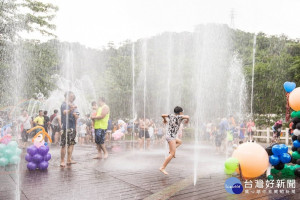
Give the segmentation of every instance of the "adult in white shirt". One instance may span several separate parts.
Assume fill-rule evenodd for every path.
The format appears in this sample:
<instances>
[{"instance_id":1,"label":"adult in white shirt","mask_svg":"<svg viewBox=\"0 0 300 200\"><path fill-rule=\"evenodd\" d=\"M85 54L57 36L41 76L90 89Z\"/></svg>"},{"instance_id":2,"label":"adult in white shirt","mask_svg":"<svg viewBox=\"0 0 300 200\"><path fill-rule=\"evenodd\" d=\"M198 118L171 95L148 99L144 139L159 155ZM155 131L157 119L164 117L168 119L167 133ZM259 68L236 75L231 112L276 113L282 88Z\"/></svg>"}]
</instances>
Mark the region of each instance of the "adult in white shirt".
<instances>
[{"instance_id":1,"label":"adult in white shirt","mask_svg":"<svg viewBox=\"0 0 300 200\"><path fill-rule=\"evenodd\" d=\"M23 110L22 114L19 118L18 121L20 125L21 130L22 144L23 142L22 147L22 148L26 148L26 147L28 140L28 135L27 131L32 128L32 120L30 116L29 116L27 111L25 110Z\"/></svg>"}]
</instances>

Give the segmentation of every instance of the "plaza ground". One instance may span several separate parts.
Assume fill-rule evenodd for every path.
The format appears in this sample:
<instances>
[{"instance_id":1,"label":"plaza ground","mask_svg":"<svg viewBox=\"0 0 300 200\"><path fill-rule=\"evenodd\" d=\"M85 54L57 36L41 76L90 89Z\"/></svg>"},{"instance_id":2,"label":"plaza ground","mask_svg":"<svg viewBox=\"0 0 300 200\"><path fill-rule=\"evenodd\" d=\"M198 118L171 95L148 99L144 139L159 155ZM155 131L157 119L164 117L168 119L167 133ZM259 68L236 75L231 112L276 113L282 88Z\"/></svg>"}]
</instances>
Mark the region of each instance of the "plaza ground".
<instances>
[{"instance_id":1,"label":"plaza ground","mask_svg":"<svg viewBox=\"0 0 300 200\"><path fill-rule=\"evenodd\" d=\"M225 180L230 177L225 175L223 169L226 158L225 154L216 154L213 146L209 144L201 143L195 148L193 143L184 143L178 150L176 154L176 158L172 160L167 169L169 175L164 175L158 170L162 163L167 150L165 144L153 144L150 150L142 151L138 151L136 142L126 141L112 142L108 147L109 153L109 158L104 160L96 160L92 158L96 155L95 145L75 146L73 157L78 163L64 168L60 168L60 148L57 146L51 146L50 151L52 158L47 171L28 171L26 167L27 162L24 160L25 154L25 150L23 151L21 163L17 169L14 165L0 168L0 200L18 199L27 200L86 199L189 199L296 199L300 199L299 179L296 183L295 194L290 190L287 192L275 194L275 191L270 192L261 190L257 195L257 188L248 190L249 194L243 193L239 195L235 195L227 193L224 188Z\"/></svg>"}]
</instances>

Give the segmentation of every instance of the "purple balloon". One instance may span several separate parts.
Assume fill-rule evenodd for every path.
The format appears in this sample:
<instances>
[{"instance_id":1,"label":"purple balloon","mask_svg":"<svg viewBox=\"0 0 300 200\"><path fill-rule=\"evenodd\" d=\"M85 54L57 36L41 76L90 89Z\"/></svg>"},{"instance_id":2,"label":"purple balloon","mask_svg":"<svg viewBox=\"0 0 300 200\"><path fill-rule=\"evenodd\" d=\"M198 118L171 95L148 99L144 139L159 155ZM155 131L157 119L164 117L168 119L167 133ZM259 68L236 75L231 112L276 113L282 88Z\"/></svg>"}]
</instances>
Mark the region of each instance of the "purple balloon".
<instances>
[{"instance_id":1,"label":"purple balloon","mask_svg":"<svg viewBox=\"0 0 300 200\"><path fill-rule=\"evenodd\" d=\"M27 148L27 152L32 156L34 156L37 152L38 149L36 149L38 148L33 145L32 145Z\"/></svg>"},{"instance_id":2,"label":"purple balloon","mask_svg":"<svg viewBox=\"0 0 300 200\"><path fill-rule=\"evenodd\" d=\"M25 160L28 162L32 162L32 157L28 152L25 157Z\"/></svg>"},{"instance_id":3,"label":"purple balloon","mask_svg":"<svg viewBox=\"0 0 300 200\"><path fill-rule=\"evenodd\" d=\"M42 170L46 170L48 167L48 162L46 161L42 161L38 166L39 169Z\"/></svg>"},{"instance_id":4,"label":"purple balloon","mask_svg":"<svg viewBox=\"0 0 300 200\"><path fill-rule=\"evenodd\" d=\"M47 146L40 146L42 147L38 148L38 153L43 156L47 155L48 151L49 151L49 147Z\"/></svg>"},{"instance_id":5,"label":"purple balloon","mask_svg":"<svg viewBox=\"0 0 300 200\"><path fill-rule=\"evenodd\" d=\"M39 154L35 154L32 158L32 159L36 164L40 163L43 159L43 158L44 157Z\"/></svg>"},{"instance_id":6,"label":"purple balloon","mask_svg":"<svg viewBox=\"0 0 300 200\"><path fill-rule=\"evenodd\" d=\"M34 162L30 162L27 164L27 168L30 170L34 170L38 167L37 166Z\"/></svg>"},{"instance_id":7,"label":"purple balloon","mask_svg":"<svg viewBox=\"0 0 300 200\"><path fill-rule=\"evenodd\" d=\"M51 154L49 152L48 154L44 156L44 160L47 161L49 161L51 158Z\"/></svg>"}]
</instances>

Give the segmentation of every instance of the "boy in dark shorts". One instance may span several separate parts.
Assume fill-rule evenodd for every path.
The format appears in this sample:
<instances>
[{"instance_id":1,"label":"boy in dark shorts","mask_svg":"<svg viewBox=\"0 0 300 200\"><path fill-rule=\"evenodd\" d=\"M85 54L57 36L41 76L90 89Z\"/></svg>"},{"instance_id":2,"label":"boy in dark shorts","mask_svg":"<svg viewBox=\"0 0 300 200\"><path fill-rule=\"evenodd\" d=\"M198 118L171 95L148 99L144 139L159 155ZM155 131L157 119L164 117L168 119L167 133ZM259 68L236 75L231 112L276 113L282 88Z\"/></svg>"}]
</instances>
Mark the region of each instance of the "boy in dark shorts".
<instances>
[{"instance_id":1,"label":"boy in dark shorts","mask_svg":"<svg viewBox=\"0 0 300 200\"><path fill-rule=\"evenodd\" d=\"M166 167L173 157L175 157L176 148L182 144L182 142L180 139L176 138L180 125L184 119L185 120L187 121L184 123L188 123L189 121L189 116L187 115L183 115L183 109L180 107L178 106L174 108L174 113L176 114L169 114L171 115L165 114L162 115L164 125L165 124L167 123L167 117L169 120L168 125L168 129L166 135L166 139L168 143L169 147L169 155L165 160L163 164L160 168L159 170L166 175L168 174L165 169Z\"/></svg>"}]
</instances>

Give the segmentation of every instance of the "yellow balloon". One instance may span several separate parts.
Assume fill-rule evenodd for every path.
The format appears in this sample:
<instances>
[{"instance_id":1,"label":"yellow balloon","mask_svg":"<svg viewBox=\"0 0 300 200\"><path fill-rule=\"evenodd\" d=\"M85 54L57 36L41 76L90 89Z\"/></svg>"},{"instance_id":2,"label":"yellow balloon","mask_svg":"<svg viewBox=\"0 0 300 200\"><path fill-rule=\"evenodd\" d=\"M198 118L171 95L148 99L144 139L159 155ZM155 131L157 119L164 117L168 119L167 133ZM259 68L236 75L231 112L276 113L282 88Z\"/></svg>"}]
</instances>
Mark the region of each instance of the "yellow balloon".
<instances>
[{"instance_id":1,"label":"yellow balloon","mask_svg":"<svg viewBox=\"0 0 300 200\"><path fill-rule=\"evenodd\" d=\"M247 179L251 179L262 175L267 169L269 165L269 158L267 153L265 149L260 145L256 143L247 142L240 145L233 153L232 157L237 158L239 161L243 177Z\"/></svg>"},{"instance_id":2,"label":"yellow balloon","mask_svg":"<svg viewBox=\"0 0 300 200\"><path fill-rule=\"evenodd\" d=\"M289 104L292 109L296 111L299 111L300 109L300 87L296 88L290 93L289 98Z\"/></svg>"}]
</instances>

